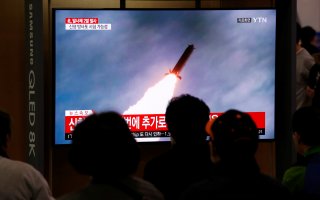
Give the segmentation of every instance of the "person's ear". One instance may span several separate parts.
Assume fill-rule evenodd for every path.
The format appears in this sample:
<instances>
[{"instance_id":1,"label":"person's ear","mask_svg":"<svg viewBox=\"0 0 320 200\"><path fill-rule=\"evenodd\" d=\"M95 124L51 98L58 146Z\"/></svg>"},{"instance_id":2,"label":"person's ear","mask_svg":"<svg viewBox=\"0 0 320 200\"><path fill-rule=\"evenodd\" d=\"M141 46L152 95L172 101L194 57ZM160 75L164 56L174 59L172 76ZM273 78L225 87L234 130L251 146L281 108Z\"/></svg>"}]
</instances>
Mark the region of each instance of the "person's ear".
<instances>
[{"instance_id":1,"label":"person's ear","mask_svg":"<svg viewBox=\"0 0 320 200\"><path fill-rule=\"evenodd\" d=\"M297 133L299 132L294 131L296 132L293 132L292 136L293 140L297 142L297 144L299 144L301 140L301 138L300 134Z\"/></svg>"}]
</instances>

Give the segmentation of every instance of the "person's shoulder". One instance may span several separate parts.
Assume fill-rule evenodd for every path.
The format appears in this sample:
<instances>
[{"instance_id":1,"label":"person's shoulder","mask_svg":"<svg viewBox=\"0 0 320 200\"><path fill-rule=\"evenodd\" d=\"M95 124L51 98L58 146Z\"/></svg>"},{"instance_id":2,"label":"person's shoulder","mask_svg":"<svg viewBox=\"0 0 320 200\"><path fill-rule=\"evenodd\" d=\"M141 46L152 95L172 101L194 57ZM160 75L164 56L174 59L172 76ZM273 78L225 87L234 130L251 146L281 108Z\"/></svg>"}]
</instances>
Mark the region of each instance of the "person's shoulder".
<instances>
[{"instance_id":1,"label":"person's shoulder","mask_svg":"<svg viewBox=\"0 0 320 200\"><path fill-rule=\"evenodd\" d=\"M35 173L38 174L39 172L30 164L22 161L16 160L5 158L2 157L0 162L2 167L7 169L9 171L25 174L26 171L31 173Z\"/></svg>"},{"instance_id":2,"label":"person's shoulder","mask_svg":"<svg viewBox=\"0 0 320 200\"><path fill-rule=\"evenodd\" d=\"M302 166L298 165L297 166L293 166L287 169L284 174L283 177L283 178L282 182L284 183L293 181L302 177L304 177L306 168L306 166Z\"/></svg>"},{"instance_id":3,"label":"person's shoulder","mask_svg":"<svg viewBox=\"0 0 320 200\"><path fill-rule=\"evenodd\" d=\"M11 176L13 179L18 180L27 184L35 188L48 187L48 184L46 180L40 171L30 164L22 161L15 160L4 158L6 159L1 159L0 163L0 167L1 171L6 171L7 174L2 174L2 176Z\"/></svg>"},{"instance_id":4,"label":"person's shoulder","mask_svg":"<svg viewBox=\"0 0 320 200\"><path fill-rule=\"evenodd\" d=\"M148 181L145 180L141 178L134 176L130 177L130 178L128 182L132 182L133 184L138 186L145 187L152 189L155 189L154 185Z\"/></svg>"},{"instance_id":5,"label":"person's shoulder","mask_svg":"<svg viewBox=\"0 0 320 200\"><path fill-rule=\"evenodd\" d=\"M14 160L10 159L6 159L5 162L5 168L6 168L8 173L9 173L16 178L21 180L22 181L27 182L35 187L42 187L44 184L47 188L47 184L48 185L46 180L40 171L30 164L22 161Z\"/></svg>"},{"instance_id":6,"label":"person's shoulder","mask_svg":"<svg viewBox=\"0 0 320 200\"><path fill-rule=\"evenodd\" d=\"M6 184L10 185L15 185L18 187L22 187L17 191L20 193L28 192L32 192L34 198L39 199L53 199L49 186L46 180L40 172L36 168L29 164L24 162L1 157L0 162L0 175L2 180L7 182Z\"/></svg>"},{"instance_id":7,"label":"person's shoulder","mask_svg":"<svg viewBox=\"0 0 320 200\"><path fill-rule=\"evenodd\" d=\"M65 194L57 198L56 200L80 200L81 198L81 194L80 196L79 192L73 192L71 193Z\"/></svg>"},{"instance_id":8,"label":"person's shoulder","mask_svg":"<svg viewBox=\"0 0 320 200\"><path fill-rule=\"evenodd\" d=\"M261 179L260 178L261 184L257 187L262 187L262 193L264 193L269 197L274 197L278 196L280 197L287 198L292 197L289 189L279 180L271 176L263 174L260 175Z\"/></svg>"},{"instance_id":9,"label":"person's shoulder","mask_svg":"<svg viewBox=\"0 0 320 200\"><path fill-rule=\"evenodd\" d=\"M151 199L160 200L164 199L164 198L161 192L151 183L141 178L134 176L133 176L128 179L124 180L125 184L127 184L129 185L143 195L144 199Z\"/></svg>"},{"instance_id":10,"label":"person's shoulder","mask_svg":"<svg viewBox=\"0 0 320 200\"><path fill-rule=\"evenodd\" d=\"M273 186L276 188L285 188L283 184L282 185L281 181L271 176L264 174L260 174L260 180L263 184Z\"/></svg>"},{"instance_id":11,"label":"person's shoulder","mask_svg":"<svg viewBox=\"0 0 320 200\"><path fill-rule=\"evenodd\" d=\"M146 168L150 167L155 168L159 167L161 168L169 162L171 162L172 158L171 152L169 151L170 152L166 152L154 157L147 162L146 164Z\"/></svg>"},{"instance_id":12,"label":"person's shoulder","mask_svg":"<svg viewBox=\"0 0 320 200\"><path fill-rule=\"evenodd\" d=\"M187 190L194 191L203 190L207 190L207 189L211 190L216 187L213 186L220 183L215 183L217 182L213 180L215 179L208 178L204 178L206 179L203 179L190 185L187 189Z\"/></svg>"},{"instance_id":13,"label":"person's shoulder","mask_svg":"<svg viewBox=\"0 0 320 200\"><path fill-rule=\"evenodd\" d=\"M296 56L303 57L304 59L308 58L312 58L312 56L308 51L308 50L303 47L301 47L300 50L298 50L296 54L298 55Z\"/></svg>"},{"instance_id":14,"label":"person's shoulder","mask_svg":"<svg viewBox=\"0 0 320 200\"><path fill-rule=\"evenodd\" d=\"M230 198L234 199L236 197L239 199L244 199L250 197L250 199L261 196L261 199L267 199L277 196L287 198L291 197L289 190L285 187L278 181L269 176L261 174L257 176L248 177L248 179L239 178L231 176L226 176L215 174L214 176L192 185L182 194L181 199L187 200L196 199L200 197L200 199L211 199L215 198L219 199L221 198L226 199Z\"/></svg>"},{"instance_id":15,"label":"person's shoulder","mask_svg":"<svg viewBox=\"0 0 320 200\"><path fill-rule=\"evenodd\" d=\"M222 191L224 191L223 189L224 185L223 182L220 181L215 178L207 178L192 184L184 190L180 196L180 200L184 200L203 199L210 199L210 197L215 196L212 194L216 194Z\"/></svg>"}]
</instances>

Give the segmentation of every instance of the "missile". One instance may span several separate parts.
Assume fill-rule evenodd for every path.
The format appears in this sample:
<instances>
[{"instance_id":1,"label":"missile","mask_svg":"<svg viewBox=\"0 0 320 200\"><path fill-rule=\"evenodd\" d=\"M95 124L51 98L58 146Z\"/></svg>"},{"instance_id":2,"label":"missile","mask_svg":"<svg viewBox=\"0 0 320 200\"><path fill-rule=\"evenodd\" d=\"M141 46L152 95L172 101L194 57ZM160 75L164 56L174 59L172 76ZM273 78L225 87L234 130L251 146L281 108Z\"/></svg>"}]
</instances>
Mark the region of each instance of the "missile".
<instances>
[{"instance_id":1,"label":"missile","mask_svg":"<svg viewBox=\"0 0 320 200\"><path fill-rule=\"evenodd\" d=\"M184 66L186 62L190 56L194 49L194 45L193 44L189 45L188 46L183 53L173 69L168 71L170 72L166 74L175 74L180 80L181 78L181 76L179 75Z\"/></svg>"}]
</instances>

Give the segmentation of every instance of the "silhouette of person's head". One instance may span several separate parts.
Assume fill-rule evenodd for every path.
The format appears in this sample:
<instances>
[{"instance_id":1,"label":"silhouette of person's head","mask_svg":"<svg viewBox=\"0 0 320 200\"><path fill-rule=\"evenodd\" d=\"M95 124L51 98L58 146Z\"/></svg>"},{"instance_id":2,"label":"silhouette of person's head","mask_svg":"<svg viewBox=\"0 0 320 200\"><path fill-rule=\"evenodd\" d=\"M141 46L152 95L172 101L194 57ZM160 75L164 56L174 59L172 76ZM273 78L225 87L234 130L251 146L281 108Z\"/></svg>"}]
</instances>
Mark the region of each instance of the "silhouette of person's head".
<instances>
[{"instance_id":1,"label":"silhouette of person's head","mask_svg":"<svg viewBox=\"0 0 320 200\"><path fill-rule=\"evenodd\" d=\"M0 112L0 156L8 157L8 156L6 151L8 138L10 137L11 133L11 121L10 116L8 113L1 111Z\"/></svg>"},{"instance_id":2,"label":"silhouette of person's head","mask_svg":"<svg viewBox=\"0 0 320 200\"><path fill-rule=\"evenodd\" d=\"M298 144L303 144L309 146L315 146L320 145L320 114L319 110L314 107L310 106L306 106L308 107L303 107L299 109L293 114L292 121L292 130L293 132L298 134L298 135L295 142Z\"/></svg>"},{"instance_id":3,"label":"silhouette of person's head","mask_svg":"<svg viewBox=\"0 0 320 200\"><path fill-rule=\"evenodd\" d=\"M315 45L316 39L316 33L315 29L314 29L310 26L306 26L302 28L301 29L301 41L303 45L307 45L310 44Z\"/></svg>"},{"instance_id":4,"label":"silhouette of person's head","mask_svg":"<svg viewBox=\"0 0 320 200\"><path fill-rule=\"evenodd\" d=\"M86 118L76 126L73 132L73 138L71 148L69 154L69 161L79 173L93 176L93 178L118 178L125 177L135 172L139 163L140 155L138 144L131 133L127 124L120 114L112 111L91 115Z\"/></svg>"},{"instance_id":5,"label":"silhouette of person's head","mask_svg":"<svg viewBox=\"0 0 320 200\"><path fill-rule=\"evenodd\" d=\"M192 96L188 94L184 94L172 98L169 103L166 109L166 114L165 112L167 127L171 134L171 136L176 144L194 144L205 143L207 136L205 130L205 126L209 119L210 112L209 108L204 101L196 97Z\"/></svg>"},{"instance_id":6,"label":"silhouette of person's head","mask_svg":"<svg viewBox=\"0 0 320 200\"><path fill-rule=\"evenodd\" d=\"M234 109L230 109L217 118L212 124L210 129L213 140L213 142L216 152L221 160L252 160L256 152L258 145L258 133L257 128L255 123L252 119L249 114Z\"/></svg>"}]
</instances>

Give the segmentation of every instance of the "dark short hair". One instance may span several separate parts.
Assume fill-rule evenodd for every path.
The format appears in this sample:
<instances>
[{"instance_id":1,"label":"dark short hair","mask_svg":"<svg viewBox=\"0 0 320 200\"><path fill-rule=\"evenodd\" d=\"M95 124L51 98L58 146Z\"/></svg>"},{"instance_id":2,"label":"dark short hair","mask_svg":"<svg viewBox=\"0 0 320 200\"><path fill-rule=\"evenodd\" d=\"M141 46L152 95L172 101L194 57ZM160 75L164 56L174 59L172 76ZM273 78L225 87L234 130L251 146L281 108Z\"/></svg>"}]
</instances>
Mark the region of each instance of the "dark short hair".
<instances>
[{"instance_id":1,"label":"dark short hair","mask_svg":"<svg viewBox=\"0 0 320 200\"><path fill-rule=\"evenodd\" d=\"M6 147L7 145L7 139L8 137L11 133L11 122L10 115L7 113L3 111L0 111L0 144L1 148Z\"/></svg>"},{"instance_id":2,"label":"dark short hair","mask_svg":"<svg viewBox=\"0 0 320 200\"><path fill-rule=\"evenodd\" d=\"M318 109L314 107L310 106L306 106L308 107L303 107L295 111L292 118L292 130L293 132L297 132L300 136L300 142L301 142L306 145L310 146L319 145L320 143L320 113Z\"/></svg>"},{"instance_id":3,"label":"dark short hair","mask_svg":"<svg viewBox=\"0 0 320 200\"><path fill-rule=\"evenodd\" d=\"M86 118L76 126L73 132L73 138L69 156L69 161L78 172L96 177L124 177L133 173L136 171L140 157L138 145L130 131L126 122L120 114L111 111L91 115Z\"/></svg>"},{"instance_id":4,"label":"dark short hair","mask_svg":"<svg viewBox=\"0 0 320 200\"><path fill-rule=\"evenodd\" d=\"M310 43L315 36L316 36L316 32L315 29L314 29L310 26L306 26L302 28L301 29L301 38L302 44L310 44Z\"/></svg>"},{"instance_id":5,"label":"dark short hair","mask_svg":"<svg viewBox=\"0 0 320 200\"><path fill-rule=\"evenodd\" d=\"M196 143L205 141L207 136L205 130L205 126L209 119L210 110L204 101L200 99L189 94L183 94L179 96L174 97L170 100L165 112L166 121L168 128L172 135L173 139L177 142L191 142Z\"/></svg>"},{"instance_id":6,"label":"dark short hair","mask_svg":"<svg viewBox=\"0 0 320 200\"><path fill-rule=\"evenodd\" d=\"M235 109L230 109L218 117L213 123L211 127L211 131L213 134L213 142L215 146L217 152L221 158L232 159L240 156L244 158L251 158L255 155L258 145L258 141L259 137L257 128L255 123L249 114L243 112Z\"/></svg>"}]
</instances>

